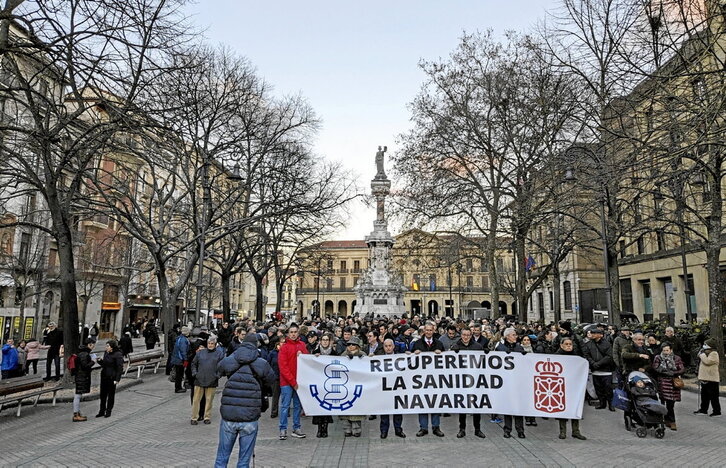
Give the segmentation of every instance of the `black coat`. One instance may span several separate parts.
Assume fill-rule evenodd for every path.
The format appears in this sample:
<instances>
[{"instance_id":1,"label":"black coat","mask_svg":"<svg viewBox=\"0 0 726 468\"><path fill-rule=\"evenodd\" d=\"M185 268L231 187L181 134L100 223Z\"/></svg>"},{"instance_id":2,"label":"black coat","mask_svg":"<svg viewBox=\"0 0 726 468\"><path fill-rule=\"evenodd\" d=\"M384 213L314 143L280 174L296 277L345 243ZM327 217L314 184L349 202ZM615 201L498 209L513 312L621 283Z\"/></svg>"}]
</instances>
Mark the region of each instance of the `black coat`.
<instances>
[{"instance_id":1,"label":"black coat","mask_svg":"<svg viewBox=\"0 0 726 468\"><path fill-rule=\"evenodd\" d=\"M473 336L468 345L464 344L462 340L460 339L453 343L450 349L454 351L459 351L463 350L468 351L483 351L485 348L478 341L474 341Z\"/></svg>"},{"instance_id":2,"label":"black coat","mask_svg":"<svg viewBox=\"0 0 726 468\"><path fill-rule=\"evenodd\" d=\"M50 346L50 349L48 349L48 356L55 356L59 355L60 348L63 343L63 333L61 329L55 328L46 335L45 342L46 345Z\"/></svg>"},{"instance_id":3,"label":"black coat","mask_svg":"<svg viewBox=\"0 0 726 468\"><path fill-rule=\"evenodd\" d=\"M76 359L75 384L75 394L81 394L90 393L92 368L94 364L90 356L91 353L88 347L83 346L79 348Z\"/></svg>"},{"instance_id":4,"label":"black coat","mask_svg":"<svg viewBox=\"0 0 726 468\"><path fill-rule=\"evenodd\" d=\"M509 343L509 342L505 340L496 346L495 351L500 351L509 353L514 352L525 353L524 348L517 342L513 343Z\"/></svg>"},{"instance_id":5,"label":"black coat","mask_svg":"<svg viewBox=\"0 0 726 468\"><path fill-rule=\"evenodd\" d=\"M430 346L427 345L425 337L422 337L415 341L411 347L411 351L431 352L435 352L436 350L445 351L443 343L436 338L432 338L432 345Z\"/></svg>"},{"instance_id":6,"label":"black coat","mask_svg":"<svg viewBox=\"0 0 726 468\"><path fill-rule=\"evenodd\" d=\"M133 352L133 346L131 337L129 335L123 334L125 335L121 337L119 341L119 346L121 350L123 355L126 356L131 353Z\"/></svg>"},{"instance_id":7,"label":"black coat","mask_svg":"<svg viewBox=\"0 0 726 468\"><path fill-rule=\"evenodd\" d=\"M120 381L123 371L123 356L120 350L117 350L110 353L105 353L102 359L99 359L99 363L102 367L101 378L105 380L111 380L116 382Z\"/></svg>"},{"instance_id":8,"label":"black coat","mask_svg":"<svg viewBox=\"0 0 726 468\"><path fill-rule=\"evenodd\" d=\"M232 339L234 331L229 325L227 328L222 327L218 329L218 342L226 349Z\"/></svg>"},{"instance_id":9,"label":"black coat","mask_svg":"<svg viewBox=\"0 0 726 468\"><path fill-rule=\"evenodd\" d=\"M583 345L583 356L589 363L591 371L599 371L610 372L615 370L615 363L612 357L612 347L608 340L603 338L598 342L592 339Z\"/></svg>"}]
</instances>

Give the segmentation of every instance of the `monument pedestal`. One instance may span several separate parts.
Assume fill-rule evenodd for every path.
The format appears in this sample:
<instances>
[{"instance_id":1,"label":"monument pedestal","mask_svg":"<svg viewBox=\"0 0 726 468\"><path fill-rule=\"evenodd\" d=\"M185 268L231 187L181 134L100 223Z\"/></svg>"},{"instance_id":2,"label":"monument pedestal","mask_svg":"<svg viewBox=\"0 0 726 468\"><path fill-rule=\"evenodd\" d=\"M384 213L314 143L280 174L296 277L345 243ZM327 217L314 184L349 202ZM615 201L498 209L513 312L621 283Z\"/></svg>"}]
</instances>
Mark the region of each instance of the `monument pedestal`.
<instances>
[{"instance_id":1,"label":"monument pedestal","mask_svg":"<svg viewBox=\"0 0 726 468\"><path fill-rule=\"evenodd\" d=\"M371 183L372 194L376 198L377 216L374 222L374 230L365 239L369 249L370 265L363 274L354 289L357 295L356 312L362 315L384 316L391 317L395 316L400 317L405 313L405 306L403 297L406 290L399 273L393 271L391 267L391 250L395 240L388 231L385 215L385 199L390 193L391 182L387 177L383 169L383 156L386 150L379 148L376 158L378 171Z\"/></svg>"}]
</instances>

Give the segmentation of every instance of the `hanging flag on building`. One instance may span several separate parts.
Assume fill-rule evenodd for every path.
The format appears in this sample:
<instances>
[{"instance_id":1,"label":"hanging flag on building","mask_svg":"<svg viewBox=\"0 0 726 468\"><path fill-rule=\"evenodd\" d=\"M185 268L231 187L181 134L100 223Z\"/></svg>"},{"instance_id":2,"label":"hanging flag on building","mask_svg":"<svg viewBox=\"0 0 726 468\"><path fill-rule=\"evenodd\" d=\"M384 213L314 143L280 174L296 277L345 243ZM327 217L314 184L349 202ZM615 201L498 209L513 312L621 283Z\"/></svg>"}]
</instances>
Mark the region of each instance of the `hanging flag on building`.
<instances>
[{"instance_id":1,"label":"hanging flag on building","mask_svg":"<svg viewBox=\"0 0 726 468\"><path fill-rule=\"evenodd\" d=\"M413 277L411 289L414 291L419 291L420 289L420 279L418 274L414 274Z\"/></svg>"},{"instance_id":2,"label":"hanging flag on building","mask_svg":"<svg viewBox=\"0 0 726 468\"><path fill-rule=\"evenodd\" d=\"M529 272L530 271L535 269L536 267L536 261L532 255L529 255L525 262L525 271Z\"/></svg>"},{"instance_id":3,"label":"hanging flag on building","mask_svg":"<svg viewBox=\"0 0 726 468\"><path fill-rule=\"evenodd\" d=\"M430 283L430 291L436 291L436 279L434 275L431 275L429 279Z\"/></svg>"}]
</instances>

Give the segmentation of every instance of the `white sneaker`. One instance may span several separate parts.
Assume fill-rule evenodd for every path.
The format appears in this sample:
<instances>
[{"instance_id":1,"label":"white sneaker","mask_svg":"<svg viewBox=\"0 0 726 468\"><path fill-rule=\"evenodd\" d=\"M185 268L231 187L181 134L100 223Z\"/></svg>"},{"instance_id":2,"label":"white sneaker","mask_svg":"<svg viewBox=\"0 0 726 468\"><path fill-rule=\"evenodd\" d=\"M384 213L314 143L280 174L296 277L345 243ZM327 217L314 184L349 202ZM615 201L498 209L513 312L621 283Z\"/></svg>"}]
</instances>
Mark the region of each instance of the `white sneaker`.
<instances>
[{"instance_id":1,"label":"white sneaker","mask_svg":"<svg viewBox=\"0 0 726 468\"><path fill-rule=\"evenodd\" d=\"M295 429L291 432L291 436L295 438L304 438L307 436L299 429Z\"/></svg>"},{"instance_id":2,"label":"white sneaker","mask_svg":"<svg viewBox=\"0 0 726 468\"><path fill-rule=\"evenodd\" d=\"M287 431L285 430L280 430L279 439L280 440L286 440L287 438Z\"/></svg>"}]
</instances>

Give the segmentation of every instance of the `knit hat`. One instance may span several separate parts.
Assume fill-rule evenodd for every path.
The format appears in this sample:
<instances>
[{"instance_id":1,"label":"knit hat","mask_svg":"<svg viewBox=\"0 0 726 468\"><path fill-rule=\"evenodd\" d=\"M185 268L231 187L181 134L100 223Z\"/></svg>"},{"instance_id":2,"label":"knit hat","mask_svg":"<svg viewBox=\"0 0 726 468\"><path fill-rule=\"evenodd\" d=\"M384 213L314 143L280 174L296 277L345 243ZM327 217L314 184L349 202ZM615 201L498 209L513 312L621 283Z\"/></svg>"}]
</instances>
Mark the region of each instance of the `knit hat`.
<instances>
[{"instance_id":1,"label":"knit hat","mask_svg":"<svg viewBox=\"0 0 726 468\"><path fill-rule=\"evenodd\" d=\"M571 322L567 321L560 321L559 323L559 327L569 332L573 331L572 330L572 327Z\"/></svg>"},{"instance_id":2,"label":"knit hat","mask_svg":"<svg viewBox=\"0 0 726 468\"><path fill-rule=\"evenodd\" d=\"M704 345L705 345L712 349L716 349L717 347L717 342L716 338L713 338L713 337L706 340L705 339Z\"/></svg>"},{"instance_id":3,"label":"knit hat","mask_svg":"<svg viewBox=\"0 0 726 468\"><path fill-rule=\"evenodd\" d=\"M258 337L256 333L248 333L243 340L243 342L253 343L256 348L258 345Z\"/></svg>"}]
</instances>

